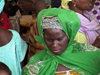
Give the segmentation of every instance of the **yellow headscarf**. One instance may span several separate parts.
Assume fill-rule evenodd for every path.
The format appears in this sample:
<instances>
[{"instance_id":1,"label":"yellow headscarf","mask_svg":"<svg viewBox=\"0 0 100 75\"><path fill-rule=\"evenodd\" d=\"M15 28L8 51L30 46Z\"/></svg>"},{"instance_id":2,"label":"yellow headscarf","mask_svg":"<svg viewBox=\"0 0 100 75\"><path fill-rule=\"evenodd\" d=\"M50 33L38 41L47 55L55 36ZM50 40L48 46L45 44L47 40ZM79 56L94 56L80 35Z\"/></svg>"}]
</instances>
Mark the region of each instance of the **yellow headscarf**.
<instances>
[{"instance_id":1,"label":"yellow headscarf","mask_svg":"<svg viewBox=\"0 0 100 75\"><path fill-rule=\"evenodd\" d=\"M71 0L62 0L61 5L62 8L64 9L68 9L69 8L68 5L69 1L73 1Z\"/></svg>"}]
</instances>

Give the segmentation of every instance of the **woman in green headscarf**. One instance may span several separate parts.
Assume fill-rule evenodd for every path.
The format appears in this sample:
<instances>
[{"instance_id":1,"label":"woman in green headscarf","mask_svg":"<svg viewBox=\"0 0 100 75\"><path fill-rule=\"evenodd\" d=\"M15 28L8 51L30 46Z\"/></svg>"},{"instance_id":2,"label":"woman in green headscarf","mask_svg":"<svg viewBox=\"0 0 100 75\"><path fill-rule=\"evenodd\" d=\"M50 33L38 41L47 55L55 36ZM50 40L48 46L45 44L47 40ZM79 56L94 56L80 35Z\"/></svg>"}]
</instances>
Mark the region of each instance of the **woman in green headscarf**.
<instances>
[{"instance_id":1,"label":"woman in green headscarf","mask_svg":"<svg viewBox=\"0 0 100 75\"><path fill-rule=\"evenodd\" d=\"M100 62L99 64L100 56L99 58L100 53L99 49L96 48L92 46L88 46L84 44L80 44L75 41L74 42L74 37L75 37L77 32L80 27L80 21L75 12L71 11L72 10L67 10L56 8L52 8L50 9L45 9L40 12L37 19L38 28L40 36L35 36L35 39L40 42L42 42L45 48L45 49L41 51L32 57L29 62L23 69L23 75L52 75L56 74L60 72L66 72L67 74L70 73L71 75L72 71L74 71L72 75L98 75L98 74L100 71Z\"/></svg>"}]
</instances>

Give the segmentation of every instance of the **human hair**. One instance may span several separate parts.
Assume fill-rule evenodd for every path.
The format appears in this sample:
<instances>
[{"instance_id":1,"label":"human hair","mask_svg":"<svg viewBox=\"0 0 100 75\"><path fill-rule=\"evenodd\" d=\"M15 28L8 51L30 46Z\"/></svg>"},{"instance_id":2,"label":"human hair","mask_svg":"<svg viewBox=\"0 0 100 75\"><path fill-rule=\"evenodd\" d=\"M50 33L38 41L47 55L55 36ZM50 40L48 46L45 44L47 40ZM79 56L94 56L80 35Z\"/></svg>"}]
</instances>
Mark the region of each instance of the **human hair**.
<instances>
[{"instance_id":1,"label":"human hair","mask_svg":"<svg viewBox=\"0 0 100 75\"><path fill-rule=\"evenodd\" d=\"M0 14L0 25L3 26L4 25L2 21L1 22L2 18L2 11Z\"/></svg>"},{"instance_id":2,"label":"human hair","mask_svg":"<svg viewBox=\"0 0 100 75\"><path fill-rule=\"evenodd\" d=\"M0 70L6 71L9 75L12 75L10 70L7 65L1 62L0 63Z\"/></svg>"}]
</instances>

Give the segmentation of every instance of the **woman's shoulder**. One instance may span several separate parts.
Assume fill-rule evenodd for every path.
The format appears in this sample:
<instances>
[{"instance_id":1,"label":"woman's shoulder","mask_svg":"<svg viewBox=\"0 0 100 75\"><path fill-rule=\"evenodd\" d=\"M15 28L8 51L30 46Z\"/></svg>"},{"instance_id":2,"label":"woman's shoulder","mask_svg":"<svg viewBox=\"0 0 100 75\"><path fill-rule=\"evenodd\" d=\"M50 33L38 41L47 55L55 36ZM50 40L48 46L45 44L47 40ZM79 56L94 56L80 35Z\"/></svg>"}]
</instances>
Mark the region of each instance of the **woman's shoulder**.
<instances>
[{"instance_id":1,"label":"woman's shoulder","mask_svg":"<svg viewBox=\"0 0 100 75\"><path fill-rule=\"evenodd\" d=\"M17 43L18 40L22 40L20 35L17 31L13 30L9 30L12 34L12 41L15 41L15 39Z\"/></svg>"},{"instance_id":2,"label":"woman's shoulder","mask_svg":"<svg viewBox=\"0 0 100 75\"><path fill-rule=\"evenodd\" d=\"M14 30L9 30L1 29L0 27L0 43L1 41L0 45L1 47L9 44L12 42L13 42L17 39L21 37L20 36L19 33Z\"/></svg>"},{"instance_id":3,"label":"woman's shoulder","mask_svg":"<svg viewBox=\"0 0 100 75\"><path fill-rule=\"evenodd\" d=\"M0 42L1 40L0 46L1 46L5 45L11 41L12 37L12 33L10 31L3 29L0 28Z\"/></svg>"}]
</instances>

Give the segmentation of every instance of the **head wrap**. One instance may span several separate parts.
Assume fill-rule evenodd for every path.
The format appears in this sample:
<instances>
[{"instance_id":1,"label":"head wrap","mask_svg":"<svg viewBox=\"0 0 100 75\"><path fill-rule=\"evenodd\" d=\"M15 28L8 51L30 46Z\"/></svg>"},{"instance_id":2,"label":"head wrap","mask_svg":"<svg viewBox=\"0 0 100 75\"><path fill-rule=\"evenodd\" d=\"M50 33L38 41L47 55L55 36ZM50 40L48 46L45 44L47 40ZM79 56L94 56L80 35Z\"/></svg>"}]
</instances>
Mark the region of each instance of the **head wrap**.
<instances>
[{"instance_id":1,"label":"head wrap","mask_svg":"<svg viewBox=\"0 0 100 75\"><path fill-rule=\"evenodd\" d=\"M57 19L57 17L47 16L49 17L45 17L41 20L43 20L42 23L42 28L45 29L51 28L62 29L62 27L60 23Z\"/></svg>"},{"instance_id":2,"label":"head wrap","mask_svg":"<svg viewBox=\"0 0 100 75\"><path fill-rule=\"evenodd\" d=\"M80 21L75 12L70 10L66 10L57 8L52 8L50 9L45 9L40 12L37 18L37 21L39 33L40 36L35 36L35 39L40 42L42 42L45 47L45 49L38 53L34 56L31 59L28 65L30 64L30 67L32 64L39 70L38 75L54 75L56 71L59 64L63 65L73 70L78 72L82 75L82 74L87 75L97 75L100 71L100 61L99 63L100 57L99 59L100 52L99 50L95 51L84 52L84 50L90 50L88 49L93 50L91 49L95 50L95 48L93 47L87 48L87 46L83 44L84 45L81 45L78 43L74 41L74 37L75 37L77 32L80 27ZM65 51L60 55L56 55L51 52L47 47L44 41L43 33L42 22L43 18L47 16L56 16L58 20L61 24L62 25L62 29L66 34L69 38L70 39L67 47ZM31 66L30 69L32 72L32 68ZM40 68L38 69L37 67L38 67ZM39 64L37 65L34 64ZM41 64L42 62L42 66Z\"/></svg>"},{"instance_id":3,"label":"head wrap","mask_svg":"<svg viewBox=\"0 0 100 75\"><path fill-rule=\"evenodd\" d=\"M71 0L62 0L61 5L62 8L64 9L68 9L70 7L68 5L69 1L73 1Z\"/></svg>"},{"instance_id":4,"label":"head wrap","mask_svg":"<svg viewBox=\"0 0 100 75\"><path fill-rule=\"evenodd\" d=\"M0 14L2 11L5 3L4 0L0 0Z\"/></svg>"}]
</instances>

